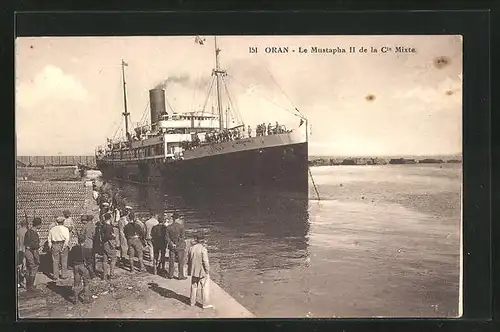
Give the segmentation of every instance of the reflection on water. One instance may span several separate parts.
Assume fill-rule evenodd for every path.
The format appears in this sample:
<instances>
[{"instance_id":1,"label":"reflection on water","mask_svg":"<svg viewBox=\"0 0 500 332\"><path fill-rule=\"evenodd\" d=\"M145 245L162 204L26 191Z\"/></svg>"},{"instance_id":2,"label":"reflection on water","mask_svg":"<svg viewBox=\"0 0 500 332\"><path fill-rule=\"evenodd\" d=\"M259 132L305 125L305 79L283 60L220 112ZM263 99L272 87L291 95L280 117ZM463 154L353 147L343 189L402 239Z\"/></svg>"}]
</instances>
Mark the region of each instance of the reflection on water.
<instances>
[{"instance_id":1,"label":"reflection on water","mask_svg":"<svg viewBox=\"0 0 500 332\"><path fill-rule=\"evenodd\" d=\"M234 191L221 193L179 193L152 187L122 184L113 184L123 189L127 202L141 214L153 209L162 209L167 212L178 211L185 215L188 236L203 230L208 236L212 278L236 299L259 317L291 317L456 316L458 311L459 236L461 168L457 165L441 168L410 165L405 167L389 166L360 167L352 166L321 167L312 169L322 200L318 201L299 199L276 193Z\"/></svg>"}]
</instances>

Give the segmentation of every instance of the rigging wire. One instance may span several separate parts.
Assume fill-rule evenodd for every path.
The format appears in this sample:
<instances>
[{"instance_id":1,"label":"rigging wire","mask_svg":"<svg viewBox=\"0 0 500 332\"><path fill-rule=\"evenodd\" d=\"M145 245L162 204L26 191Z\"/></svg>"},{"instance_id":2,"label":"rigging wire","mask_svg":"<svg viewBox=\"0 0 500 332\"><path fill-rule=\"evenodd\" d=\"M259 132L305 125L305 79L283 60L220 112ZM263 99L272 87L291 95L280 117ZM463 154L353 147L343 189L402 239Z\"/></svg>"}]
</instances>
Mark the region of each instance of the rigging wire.
<instances>
[{"instance_id":1,"label":"rigging wire","mask_svg":"<svg viewBox=\"0 0 500 332\"><path fill-rule=\"evenodd\" d=\"M234 115L236 119L235 119L238 124L242 124L243 123L242 118L237 106L232 100L231 95L229 92L227 85L226 79L223 76L222 81L223 79L223 84L229 100L230 105L232 106L235 111L234 114L230 113L232 114L230 115Z\"/></svg>"},{"instance_id":2,"label":"rigging wire","mask_svg":"<svg viewBox=\"0 0 500 332\"><path fill-rule=\"evenodd\" d=\"M174 113L176 113L174 109L170 103L166 95L165 98L168 108Z\"/></svg>"},{"instance_id":3,"label":"rigging wire","mask_svg":"<svg viewBox=\"0 0 500 332\"><path fill-rule=\"evenodd\" d=\"M280 90L283 94L292 107L304 118L305 118L303 114L299 111L295 104L293 104L291 100L282 88L277 82L273 75L271 73L266 67L267 66L262 66L262 67L269 75L275 84Z\"/></svg>"},{"instance_id":4,"label":"rigging wire","mask_svg":"<svg viewBox=\"0 0 500 332\"><path fill-rule=\"evenodd\" d=\"M212 90L215 80L215 75L212 79L211 83L208 90L207 96L203 105L202 111L205 112L206 106L210 98L210 94Z\"/></svg>"},{"instance_id":5,"label":"rigging wire","mask_svg":"<svg viewBox=\"0 0 500 332\"><path fill-rule=\"evenodd\" d=\"M272 103L278 107L284 110L297 117L302 118L304 117L302 116L297 114L282 106L278 104L274 101L261 94L261 97ZM247 85L246 85L238 80L235 79L234 76L230 75L227 75L237 83L247 89L252 89ZM253 94L253 91L252 92Z\"/></svg>"},{"instance_id":6,"label":"rigging wire","mask_svg":"<svg viewBox=\"0 0 500 332\"><path fill-rule=\"evenodd\" d=\"M143 126L147 124L147 111L149 107L149 103L150 102L146 101L146 104L141 118L138 125Z\"/></svg>"}]
</instances>

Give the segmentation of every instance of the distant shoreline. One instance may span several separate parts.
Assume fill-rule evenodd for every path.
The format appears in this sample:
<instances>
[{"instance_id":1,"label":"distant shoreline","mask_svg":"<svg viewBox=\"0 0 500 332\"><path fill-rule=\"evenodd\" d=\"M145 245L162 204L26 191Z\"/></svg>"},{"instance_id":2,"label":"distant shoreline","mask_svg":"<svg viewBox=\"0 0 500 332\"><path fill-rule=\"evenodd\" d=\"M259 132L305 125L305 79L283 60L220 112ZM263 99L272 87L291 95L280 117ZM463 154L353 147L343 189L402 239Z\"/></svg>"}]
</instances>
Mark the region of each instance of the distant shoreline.
<instances>
[{"instance_id":1,"label":"distant shoreline","mask_svg":"<svg viewBox=\"0 0 500 332\"><path fill-rule=\"evenodd\" d=\"M414 158L392 157L320 157L310 156L308 162L309 166L325 166L348 165L360 165L358 166L367 165L385 165L389 164L391 165L414 164L462 164L462 158L455 156L451 157L444 157L440 158L436 157L418 157Z\"/></svg>"}]
</instances>

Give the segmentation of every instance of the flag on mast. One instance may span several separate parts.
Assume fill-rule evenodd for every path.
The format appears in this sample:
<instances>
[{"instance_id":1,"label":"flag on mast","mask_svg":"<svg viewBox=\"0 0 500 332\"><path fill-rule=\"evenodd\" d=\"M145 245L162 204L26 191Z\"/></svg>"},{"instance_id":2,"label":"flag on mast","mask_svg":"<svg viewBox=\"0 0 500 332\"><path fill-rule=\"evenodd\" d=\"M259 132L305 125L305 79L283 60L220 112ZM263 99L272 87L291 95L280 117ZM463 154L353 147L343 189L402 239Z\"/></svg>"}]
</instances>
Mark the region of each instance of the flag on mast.
<instances>
[{"instance_id":1,"label":"flag on mast","mask_svg":"<svg viewBox=\"0 0 500 332\"><path fill-rule=\"evenodd\" d=\"M127 64L122 58L122 66L128 66L128 62Z\"/></svg>"},{"instance_id":2,"label":"flag on mast","mask_svg":"<svg viewBox=\"0 0 500 332\"><path fill-rule=\"evenodd\" d=\"M196 35L195 38L195 43L197 43L201 45L204 45L205 41L205 38L202 39L200 36Z\"/></svg>"}]
</instances>

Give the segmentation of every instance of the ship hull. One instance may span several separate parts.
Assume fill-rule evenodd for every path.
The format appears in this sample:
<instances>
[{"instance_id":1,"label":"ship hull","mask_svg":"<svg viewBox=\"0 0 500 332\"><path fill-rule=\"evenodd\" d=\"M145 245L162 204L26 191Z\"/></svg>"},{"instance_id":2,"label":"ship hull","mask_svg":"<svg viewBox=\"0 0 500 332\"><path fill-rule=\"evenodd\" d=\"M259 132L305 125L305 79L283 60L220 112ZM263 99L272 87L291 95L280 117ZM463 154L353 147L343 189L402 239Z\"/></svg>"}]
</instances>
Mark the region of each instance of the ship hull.
<instances>
[{"instance_id":1,"label":"ship hull","mask_svg":"<svg viewBox=\"0 0 500 332\"><path fill-rule=\"evenodd\" d=\"M160 160L114 162L102 160L96 161L105 178L114 178L143 183L155 183L160 184L167 188L188 192L205 191L221 192L237 188L256 191L276 191L289 193L303 197L308 195L308 142L264 147L196 158L167 162Z\"/></svg>"}]
</instances>

